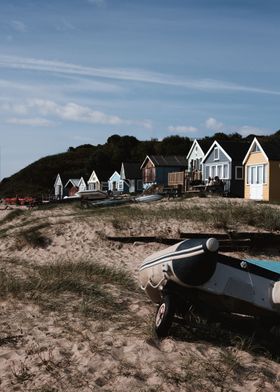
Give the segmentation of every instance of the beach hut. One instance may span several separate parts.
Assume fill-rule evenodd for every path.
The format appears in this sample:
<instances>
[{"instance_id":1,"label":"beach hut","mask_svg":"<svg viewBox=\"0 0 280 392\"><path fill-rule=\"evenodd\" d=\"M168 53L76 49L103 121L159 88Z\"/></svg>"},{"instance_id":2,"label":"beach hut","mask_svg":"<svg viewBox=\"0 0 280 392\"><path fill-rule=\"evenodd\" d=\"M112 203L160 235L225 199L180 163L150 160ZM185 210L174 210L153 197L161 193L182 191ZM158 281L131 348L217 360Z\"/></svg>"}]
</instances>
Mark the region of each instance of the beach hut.
<instances>
[{"instance_id":1,"label":"beach hut","mask_svg":"<svg viewBox=\"0 0 280 392\"><path fill-rule=\"evenodd\" d=\"M83 177L81 177L78 184L78 191L83 191L87 190L87 185Z\"/></svg>"},{"instance_id":2,"label":"beach hut","mask_svg":"<svg viewBox=\"0 0 280 392\"><path fill-rule=\"evenodd\" d=\"M69 179L65 185L64 188L67 197L72 196L73 196L79 191L79 187L80 179L75 179L71 178L73 179Z\"/></svg>"},{"instance_id":3,"label":"beach hut","mask_svg":"<svg viewBox=\"0 0 280 392\"><path fill-rule=\"evenodd\" d=\"M107 191L108 189L108 181L109 173L103 172L98 172L98 173L94 170L93 170L89 179L87 183L88 183L88 190L101 191Z\"/></svg>"},{"instance_id":4,"label":"beach hut","mask_svg":"<svg viewBox=\"0 0 280 392\"><path fill-rule=\"evenodd\" d=\"M64 194L64 189L62 180L60 174L57 174L54 185L54 193L55 199L59 200L63 198Z\"/></svg>"},{"instance_id":5,"label":"beach hut","mask_svg":"<svg viewBox=\"0 0 280 392\"><path fill-rule=\"evenodd\" d=\"M124 192L134 193L138 192L142 192L143 188L142 174L140 168L141 163L122 162L120 173L121 180L123 180L124 184L123 183Z\"/></svg>"},{"instance_id":6,"label":"beach hut","mask_svg":"<svg viewBox=\"0 0 280 392\"><path fill-rule=\"evenodd\" d=\"M159 185L168 186L168 173L175 172L184 171L187 166L187 162L185 156L179 156L175 155L171 156L155 155L147 155L142 164L140 168L142 170L143 188L146 189L153 185Z\"/></svg>"},{"instance_id":7,"label":"beach hut","mask_svg":"<svg viewBox=\"0 0 280 392\"><path fill-rule=\"evenodd\" d=\"M272 201L280 201L280 188L279 184L280 174L280 141L276 139L274 140L269 140L254 138L243 161L245 172L244 196L246 199Z\"/></svg>"},{"instance_id":8,"label":"beach hut","mask_svg":"<svg viewBox=\"0 0 280 392\"><path fill-rule=\"evenodd\" d=\"M124 190L124 182L121 178L120 174L116 171L111 175L111 176L108 181L108 190L114 193L122 193Z\"/></svg>"},{"instance_id":9,"label":"beach hut","mask_svg":"<svg viewBox=\"0 0 280 392\"><path fill-rule=\"evenodd\" d=\"M203 177L202 168L202 162L204 158L212 143L212 141L204 140L198 141L200 140L195 139L192 144L186 158L187 162L187 178L190 185L197 184L201 182Z\"/></svg>"},{"instance_id":10,"label":"beach hut","mask_svg":"<svg viewBox=\"0 0 280 392\"><path fill-rule=\"evenodd\" d=\"M249 146L249 143L238 141L214 141L202 160L203 181L207 184L209 178L213 179L217 177L224 182L224 192L227 194L238 197L244 197L244 181L243 164L242 162Z\"/></svg>"}]
</instances>

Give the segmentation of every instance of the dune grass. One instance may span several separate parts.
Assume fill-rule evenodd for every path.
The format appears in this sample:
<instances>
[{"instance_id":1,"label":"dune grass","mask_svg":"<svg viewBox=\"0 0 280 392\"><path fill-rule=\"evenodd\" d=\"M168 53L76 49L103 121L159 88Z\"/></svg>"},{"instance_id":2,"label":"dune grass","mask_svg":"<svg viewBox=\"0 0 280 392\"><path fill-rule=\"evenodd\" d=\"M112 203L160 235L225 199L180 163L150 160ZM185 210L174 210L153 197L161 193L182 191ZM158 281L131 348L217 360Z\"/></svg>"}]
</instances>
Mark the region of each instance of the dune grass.
<instances>
[{"instance_id":1,"label":"dune grass","mask_svg":"<svg viewBox=\"0 0 280 392\"><path fill-rule=\"evenodd\" d=\"M8 213L4 218L0 220L0 224L1 226L5 224L9 223L18 218L24 215L26 211L25 211L21 209L14 209Z\"/></svg>"},{"instance_id":2,"label":"dune grass","mask_svg":"<svg viewBox=\"0 0 280 392\"><path fill-rule=\"evenodd\" d=\"M163 207L161 202L153 204L153 208L145 209L137 205L132 205L110 208L88 209L80 212L80 216L84 216L91 217L98 216L110 219L115 224L122 226L127 222L139 220L149 222L157 220L162 220L167 221L170 219L174 219L178 221L189 221L205 223L211 225L216 228L220 228L226 230L232 228L237 229L241 225L246 225L270 231L275 231L280 230L280 210L272 206L258 203L237 203L233 201L220 199L217 201L208 200L203 204L199 204L191 199L188 200L171 202Z\"/></svg>"},{"instance_id":3,"label":"dune grass","mask_svg":"<svg viewBox=\"0 0 280 392\"><path fill-rule=\"evenodd\" d=\"M28 245L34 248L44 248L48 246L51 242L51 239L46 236L47 235L42 234L42 230L50 226L48 222L44 222L44 223L29 227L20 231L15 237L15 247L19 250L21 250L24 246Z\"/></svg>"},{"instance_id":4,"label":"dune grass","mask_svg":"<svg viewBox=\"0 0 280 392\"><path fill-rule=\"evenodd\" d=\"M122 313L126 308L126 302L121 300L120 290L132 291L136 290L136 286L133 280L127 272L98 264L98 263L85 261L77 262L64 261L60 263L50 264L40 266L36 265L29 269L25 277L19 276L4 269L0 270L0 297L6 297L9 295L19 298L23 298L34 301L40 305L45 309L54 310L59 310L68 305L70 300L76 307L79 312L88 317L114 317L118 312ZM116 289L118 296L112 293ZM69 299L65 299L68 295Z\"/></svg>"}]
</instances>

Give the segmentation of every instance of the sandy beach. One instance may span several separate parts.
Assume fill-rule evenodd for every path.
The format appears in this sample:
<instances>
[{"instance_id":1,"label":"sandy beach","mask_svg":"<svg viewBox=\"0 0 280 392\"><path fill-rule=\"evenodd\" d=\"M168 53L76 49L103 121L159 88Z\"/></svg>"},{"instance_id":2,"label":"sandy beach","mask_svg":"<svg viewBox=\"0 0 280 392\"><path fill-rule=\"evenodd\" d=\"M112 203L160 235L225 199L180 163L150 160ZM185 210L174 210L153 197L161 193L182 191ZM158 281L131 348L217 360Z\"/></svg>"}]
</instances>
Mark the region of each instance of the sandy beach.
<instances>
[{"instance_id":1,"label":"sandy beach","mask_svg":"<svg viewBox=\"0 0 280 392\"><path fill-rule=\"evenodd\" d=\"M207 208L208 199L195 198L181 201L163 201L135 206L94 209L81 209L78 204L61 205L50 208L40 208L12 210L0 210L0 278L1 297L0 340L0 391L35 391L39 392L72 391L205 391L276 391L280 389L280 367L275 353L270 351L268 343L254 338L254 331L244 332L232 331L222 325L208 326L202 323L196 327L174 326L170 337L159 341L153 333L153 321L156 308L139 288L138 279L138 268L146 256L167 246L156 242L147 243L137 242L126 244L107 240L107 236L124 235L128 236L153 235L169 238L178 238L179 232L222 232L223 229L208 223L175 219L174 208L180 210L181 206ZM257 256L279 260L279 250L272 251ZM233 255L241 258L247 256L243 251ZM227 199L226 203L246 203ZM241 230L260 230L249 226ZM151 211L158 211L158 215L151 215ZM173 209L168 220L168 209ZM278 213L280 206L273 206Z\"/></svg>"}]
</instances>

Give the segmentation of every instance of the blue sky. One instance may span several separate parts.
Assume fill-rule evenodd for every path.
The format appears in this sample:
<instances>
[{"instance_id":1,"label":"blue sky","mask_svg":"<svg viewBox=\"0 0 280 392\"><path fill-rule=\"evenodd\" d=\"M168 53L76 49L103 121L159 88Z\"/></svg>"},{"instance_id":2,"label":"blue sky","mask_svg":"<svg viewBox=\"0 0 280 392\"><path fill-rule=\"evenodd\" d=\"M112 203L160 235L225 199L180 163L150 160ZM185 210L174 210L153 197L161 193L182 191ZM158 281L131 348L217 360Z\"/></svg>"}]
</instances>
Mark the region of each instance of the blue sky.
<instances>
[{"instance_id":1,"label":"blue sky","mask_svg":"<svg viewBox=\"0 0 280 392\"><path fill-rule=\"evenodd\" d=\"M1 178L11 175L40 157L65 151L70 146L104 143L113 133L134 135L140 140L165 137L176 134L193 138L198 138L218 132L239 132L243 135L252 134L270 134L280 129L279 112L280 88L279 68L280 58L279 44L280 40L280 2L275 0L36 0L2 0L0 6L0 110Z\"/></svg>"}]
</instances>

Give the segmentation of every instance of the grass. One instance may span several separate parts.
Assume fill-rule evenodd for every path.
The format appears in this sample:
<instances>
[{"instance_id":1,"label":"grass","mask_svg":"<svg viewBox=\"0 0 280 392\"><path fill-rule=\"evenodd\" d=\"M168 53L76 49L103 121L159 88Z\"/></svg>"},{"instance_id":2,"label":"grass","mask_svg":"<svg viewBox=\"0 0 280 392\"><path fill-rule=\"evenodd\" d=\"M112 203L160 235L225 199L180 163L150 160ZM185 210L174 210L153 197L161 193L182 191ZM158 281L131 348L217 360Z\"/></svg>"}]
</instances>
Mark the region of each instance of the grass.
<instances>
[{"instance_id":1,"label":"grass","mask_svg":"<svg viewBox=\"0 0 280 392\"><path fill-rule=\"evenodd\" d=\"M179 372L175 369L165 372L165 376L168 381L178 386L178 388L188 385L195 391L221 391L234 391L236 383L240 384L241 379L248 379L251 372L240 364L240 359L237 353L230 349L225 349L223 350L216 350L206 357L198 353L192 353L185 356L182 360Z\"/></svg>"},{"instance_id":2,"label":"grass","mask_svg":"<svg viewBox=\"0 0 280 392\"><path fill-rule=\"evenodd\" d=\"M26 245L28 245L34 248L41 247L39 248L44 248L48 246L51 242L49 238L42 234L41 230L44 229L50 225L46 222L38 225L33 226L19 232L15 237L16 241L15 245L18 250L20 250Z\"/></svg>"},{"instance_id":3,"label":"grass","mask_svg":"<svg viewBox=\"0 0 280 392\"><path fill-rule=\"evenodd\" d=\"M3 225L7 223L9 223L18 218L22 216L26 211L25 211L21 209L14 209L8 213L0 222L1 225Z\"/></svg>"},{"instance_id":4,"label":"grass","mask_svg":"<svg viewBox=\"0 0 280 392\"><path fill-rule=\"evenodd\" d=\"M264 358L275 361L279 363L279 352L276 341L272 341L272 338L266 330L262 340L255 335L255 330L251 333L242 331L241 325L239 325L241 330L237 332L231 324L204 323L205 320L200 320L184 327L178 325L173 328L173 339L178 341L193 342L195 343L191 351L187 350L186 354L182 358L180 362L177 362L175 367L170 367L167 371L160 367L157 370L163 374L167 381L178 387L178 390L183 390L187 386L192 390L204 392L217 391L221 392L230 391L236 391L236 386L242 387L246 391L246 382L254 382L259 389L255 390L263 390L263 387L267 382L273 385L277 384L278 380L274 372L265 366L262 366L263 370L260 370L260 364L265 363ZM243 352L250 353L255 360L249 364L244 363ZM266 347L266 344L271 347Z\"/></svg>"},{"instance_id":5,"label":"grass","mask_svg":"<svg viewBox=\"0 0 280 392\"><path fill-rule=\"evenodd\" d=\"M12 375L13 375L17 382L18 383L23 383L28 380L32 378L33 378L33 374L31 372L29 368L25 362L20 361L18 365L16 367L15 363L12 363L11 368Z\"/></svg>"},{"instance_id":6,"label":"grass","mask_svg":"<svg viewBox=\"0 0 280 392\"><path fill-rule=\"evenodd\" d=\"M102 318L106 317L112 318L120 312L121 314L127 307L127 303L122 300L121 290L132 291L136 290L136 285L128 273L91 262L62 262L60 263L37 266L30 270L28 275L24 278L9 273L3 269L0 272L0 297L6 297L12 295L18 298L26 298L32 300L41 305L45 309L58 311L63 307L65 302L72 301L78 311L86 317ZM112 287L118 288L117 293L114 295Z\"/></svg>"},{"instance_id":7,"label":"grass","mask_svg":"<svg viewBox=\"0 0 280 392\"><path fill-rule=\"evenodd\" d=\"M228 230L233 228L237 229L241 225L246 225L270 231L275 231L280 230L280 211L272 206L255 203L248 203L240 204L230 200L208 201L202 205L198 204L191 199L180 202L170 202L168 206L163 209L161 203L154 204L154 208L147 210L135 205L125 207L121 206L113 209L91 209L80 212L80 216L99 216L102 218L109 218L115 228L124 228L128 226L130 222L144 220L148 222L162 220L167 221L171 219L179 221L189 221L205 223L210 225L218 229Z\"/></svg>"}]
</instances>

